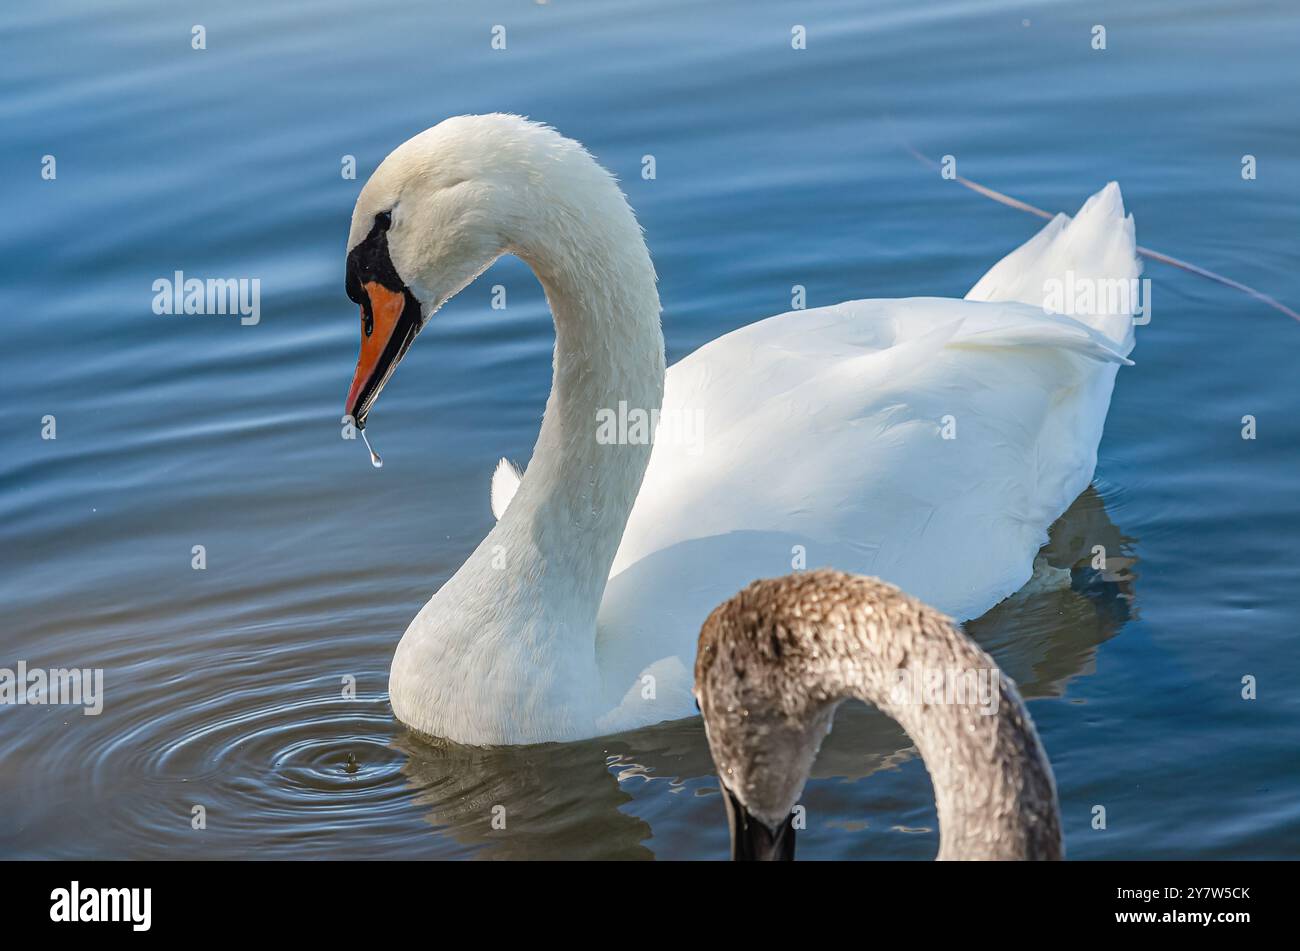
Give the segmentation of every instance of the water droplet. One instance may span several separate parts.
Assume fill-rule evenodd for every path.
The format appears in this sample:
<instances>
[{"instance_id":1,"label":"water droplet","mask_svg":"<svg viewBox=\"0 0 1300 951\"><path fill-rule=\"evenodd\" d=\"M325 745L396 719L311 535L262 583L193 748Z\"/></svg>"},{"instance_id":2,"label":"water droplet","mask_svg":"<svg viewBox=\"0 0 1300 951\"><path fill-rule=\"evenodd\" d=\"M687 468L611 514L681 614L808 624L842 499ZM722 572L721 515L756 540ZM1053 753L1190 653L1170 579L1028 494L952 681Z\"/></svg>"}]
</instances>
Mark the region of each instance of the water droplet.
<instances>
[{"instance_id":1,"label":"water droplet","mask_svg":"<svg viewBox=\"0 0 1300 951\"><path fill-rule=\"evenodd\" d=\"M367 449L369 452L372 465L377 469L383 467L383 460L371 445L364 429L360 430Z\"/></svg>"},{"instance_id":2,"label":"water droplet","mask_svg":"<svg viewBox=\"0 0 1300 951\"><path fill-rule=\"evenodd\" d=\"M359 767L352 752L349 752L344 768L347 773L352 774L358 772Z\"/></svg>"}]
</instances>

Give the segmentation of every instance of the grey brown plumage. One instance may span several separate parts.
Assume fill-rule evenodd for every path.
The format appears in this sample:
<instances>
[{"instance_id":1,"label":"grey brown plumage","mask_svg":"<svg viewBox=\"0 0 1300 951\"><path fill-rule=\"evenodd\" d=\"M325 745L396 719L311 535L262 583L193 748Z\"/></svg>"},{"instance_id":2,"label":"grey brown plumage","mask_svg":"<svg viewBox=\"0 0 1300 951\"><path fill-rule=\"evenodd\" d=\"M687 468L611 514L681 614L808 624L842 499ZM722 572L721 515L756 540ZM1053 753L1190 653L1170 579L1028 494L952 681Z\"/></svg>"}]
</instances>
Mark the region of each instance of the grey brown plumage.
<instances>
[{"instance_id":1,"label":"grey brown plumage","mask_svg":"<svg viewBox=\"0 0 1300 951\"><path fill-rule=\"evenodd\" d=\"M899 722L917 746L933 781L940 824L940 859L1059 859L1063 856L1058 802L1050 765L1016 688L988 655L945 616L885 582L829 569L755 582L713 611L702 627L695 668L695 690L716 764L725 785L749 814L775 830L785 822L798 797L839 703L851 697L868 702ZM989 712L972 703L922 702L898 692L899 671L987 671L994 693Z\"/></svg>"}]
</instances>

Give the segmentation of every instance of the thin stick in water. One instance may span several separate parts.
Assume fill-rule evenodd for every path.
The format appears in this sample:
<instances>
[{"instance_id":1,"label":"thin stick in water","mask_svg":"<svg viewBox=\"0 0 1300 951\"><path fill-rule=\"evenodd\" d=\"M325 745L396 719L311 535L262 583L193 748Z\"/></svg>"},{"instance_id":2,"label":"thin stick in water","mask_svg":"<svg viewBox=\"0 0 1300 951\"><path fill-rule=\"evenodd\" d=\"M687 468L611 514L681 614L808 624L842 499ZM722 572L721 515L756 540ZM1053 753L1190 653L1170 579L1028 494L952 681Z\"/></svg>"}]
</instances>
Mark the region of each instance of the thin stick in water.
<instances>
[{"instance_id":1,"label":"thin stick in water","mask_svg":"<svg viewBox=\"0 0 1300 951\"><path fill-rule=\"evenodd\" d=\"M1228 287L1238 290L1300 322L1300 314L1271 296L1232 279L1178 258L1139 245L1135 249L1140 256L1182 269ZM970 190L1010 207L1050 220L1055 216L1049 212L959 175L953 179ZM918 161L932 168L939 168L938 163L917 150L896 131L903 145Z\"/></svg>"}]
</instances>

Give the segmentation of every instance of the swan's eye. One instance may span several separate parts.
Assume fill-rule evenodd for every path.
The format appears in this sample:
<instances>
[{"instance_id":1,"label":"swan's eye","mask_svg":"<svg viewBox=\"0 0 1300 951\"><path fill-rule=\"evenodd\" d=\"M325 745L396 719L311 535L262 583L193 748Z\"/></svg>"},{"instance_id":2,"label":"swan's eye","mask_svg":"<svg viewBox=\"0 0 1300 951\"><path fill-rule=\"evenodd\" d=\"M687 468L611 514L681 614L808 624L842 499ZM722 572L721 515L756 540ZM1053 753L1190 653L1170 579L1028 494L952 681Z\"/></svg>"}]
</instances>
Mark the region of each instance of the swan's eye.
<instances>
[{"instance_id":1,"label":"swan's eye","mask_svg":"<svg viewBox=\"0 0 1300 951\"><path fill-rule=\"evenodd\" d=\"M385 211L376 215L375 223L378 228L385 231L391 227L392 221L391 211Z\"/></svg>"}]
</instances>

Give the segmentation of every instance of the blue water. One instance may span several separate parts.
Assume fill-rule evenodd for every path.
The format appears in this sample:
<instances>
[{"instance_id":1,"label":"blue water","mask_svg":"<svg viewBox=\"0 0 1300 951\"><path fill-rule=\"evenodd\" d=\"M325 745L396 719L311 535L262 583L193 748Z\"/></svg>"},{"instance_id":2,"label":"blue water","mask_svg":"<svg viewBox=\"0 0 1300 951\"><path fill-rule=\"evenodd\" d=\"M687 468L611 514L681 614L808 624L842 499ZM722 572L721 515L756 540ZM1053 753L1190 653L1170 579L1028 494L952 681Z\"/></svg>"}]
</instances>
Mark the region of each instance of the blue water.
<instances>
[{"instance_id":1,"label":"blue water","mask_svg":"<svg viewBox=\"0 0 1300 951\"><path fill-rule=\"evenodd\" d=\"M728 832L698 721L573 745L480 751L424 744L394 721L385 696L389 660L406 623L489 529L488 478L500 455L527 461L550 382L551 325L540 289L521 263L506 259L443 310L406 359L371 417L384 470L338 434L343 399L357 354L357 310L343 295L343 255L352 203L369 172L400 141L451 114L503 110L531 115L584 142L624 183L657 264L670 360L746 322L789 309L791 285L807 286L809 307L859 297L959 295L1038 223L943 180L899 148L899 134L968 176L1051 210L1072 210L1110 178L1120 181L1142 243L1224 273L1300 307L1300 61L1294 51L1300 12L1284 2L940 2L692 3L685 0L471 4L301 2L207 7L53 1L4 7L0 101L4 349L0 470L0 665L103 667L106 686L100 717L62 706L0 706L0 856L721 858ZM1012 600L969 628L1023 688L1056 772L1070 858L1300 857L1300 690L1296 371L1300 325L1238 293L1153 263L1152 318L1118 381L1093 487L1055 528L1048 557L1074 574L1072 589ZM929 858L938 847L930 781L905 735L873 710L843 710L806 793L801 858ZM261 279L261 320L154 314L152 282L180 270L191 276ZM1104 576L1088 567L1097 538L1113 557ZM489 287L507 286L509 309L490 310ZM791 49L792 25L807 26L807 50ZM490 48L492 25L506 26L507 49ZM508 829L491 828L492 806L506 805ZM1257 418L1258 439L1241 439L1242 416ZM1106 50L1090 48L1095 23L1107 27ZM194 23L206 27L206 50L190 48ZM1257 157L1258 178L1242 180L1244 154ZM1245 676L1257 677L1257 700L1241 698ZM640 177L645 154L655 155L657 178ZM191 568L193 546L205 546L206 570ZM356 180L340 175L345 155L356 156Z\"/></svg>"}]
</instances>

